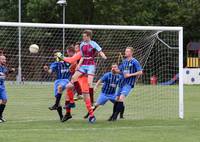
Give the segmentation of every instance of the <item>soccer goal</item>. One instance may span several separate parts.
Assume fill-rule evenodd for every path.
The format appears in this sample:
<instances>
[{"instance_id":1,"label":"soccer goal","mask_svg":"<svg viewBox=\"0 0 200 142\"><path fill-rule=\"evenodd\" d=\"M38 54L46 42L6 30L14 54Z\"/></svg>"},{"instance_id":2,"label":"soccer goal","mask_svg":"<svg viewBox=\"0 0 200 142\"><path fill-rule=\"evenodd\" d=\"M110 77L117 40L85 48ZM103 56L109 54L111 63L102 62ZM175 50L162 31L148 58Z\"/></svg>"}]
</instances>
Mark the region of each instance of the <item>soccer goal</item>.
<instances>
[{"instance_id":1,"label":"soccer goal","mask_svg":"<svg viewBox=\"0 0 200 142\"><path fill-rule=\"evenodd\" d=\"M144 70L144 74L138 78L134 89L131 95L127 98L126 103L125 117L128 119L157 119L184 118L183 100L183 82L182 78L183 66L183 27L168 27L146 26L125 26L103 25L96 25L54 24L22 23L0 22L0 50L2 50L6 56L8 61L8 65L16 68L17 72L7 77L8 82L7 86L12 87L26 87L24 86L39 87L52 85L55 77L47 74L42 70L44 65L54 61L53 52L56 48L61 51L66 50L67 46L78 41L81 41L81 34L84 29L89 29L93 30L93 39L101 45L109 60L103 61L100 57L95 58L97 63L96 80L104 73L110 70L110 65L116 62L120 64L124 57L124 51L127 46L132 46L134 49L134 57L139 60ZM28 49L31 44L37 44L40 48L38 54L31 54ZM111 112L111 106L107 106L110 107L108 111L103 108L96 112L103 116L105 115L109 116ZM65 29L65 33L63 33L63 28ZM64 47L63 44L63 36L64 40Z\"/></svg>"}]
</instances>

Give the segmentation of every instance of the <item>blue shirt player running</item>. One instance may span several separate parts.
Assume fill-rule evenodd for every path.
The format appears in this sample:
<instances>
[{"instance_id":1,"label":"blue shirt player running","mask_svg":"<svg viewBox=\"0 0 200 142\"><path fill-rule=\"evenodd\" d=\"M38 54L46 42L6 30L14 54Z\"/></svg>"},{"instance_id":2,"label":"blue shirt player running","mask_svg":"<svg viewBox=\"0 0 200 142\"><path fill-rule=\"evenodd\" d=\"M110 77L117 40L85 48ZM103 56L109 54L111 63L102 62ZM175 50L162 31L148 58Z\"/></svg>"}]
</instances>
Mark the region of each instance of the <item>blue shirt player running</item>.
<instances>
[{"instance_id":1,"label":"blue shirt player running","mask_svg":"<svg viewBox=\"0 0 200 142\"><path fill-rule=\"evenodd\" d=\"M125 55L126 59L125 58L119 67L121 74L123 74L122 81L121 79L120 85L116 94L117 98L117 101L114 106L115 111L112 117L113 122L114 121L117 120L118 114L124 110L124 103L125 97L127 97L130 93L132 89L134 86L137 76L141 75L143 74L143 70L139 62L134 58L133 57L134 50L133 47L127 47L125 51Z\"/></svg>"},{"instance_id":2,"label":"blue shirt player running","mask_svg":"<svg viewBox=\"0 0 200 142\"><path fill-rule=\"evenodd\" d=\"M115 101L116 95L115 97L116 90L121 78L121 76L118 72L119 68L118 70L118 65L116 64L112 64L112 66L111 71L104 74L97 82L94 89L96 91L98 87L102 82L103 84L100 95L99 96L97 99L96 103L93 110L95 111L100 105L104 105L107 101L112 101L110 102L115 103ZM90 115L88 114L83 117L86 118Z\"/></svg>"},{"instance_id":3,"label":"blue shirt player running","mask_svg":"<svg viewBox=\"0 0 200 142\"><path fill-rule=\"evenodd\" d=\"M0 59L0 103L1 101L0 106L0 123L2 123L6 121L3 117L3 113L6 106L7 100L7 94L4 82L5 82L6 75L11 72L15 71L15 69L13 68L10 70L9 71L5 65L6 65L6 58L1 52Z\"/></svg>"},{"instance_id":4,"label":"blue shirt player running","mask_svg":"<svg viewBox=\"0 0 200 142\"><path fill-rule=\"evenodd\" d=\"M56 61L52 63L51 63L50 67L46 66L45 64L44 69L44 70L48 72L50 74L54 72L55 74L56 72L56 79L54 83L54 94L56 101L55 99L55 104L52 106L48 108L51 110L56 110L61 109L62 111L62 107L60 105L60 101L62 94L62 93L65 89L67 84L68 84L70 79L71 79L72 73L71 74L69 67L70 69L70 64L62 61L59 61L59 59L57 59L57 56L54 57L58 60ZM62 115L60 115L60 119L62 119ZM54 54L58 54L57 52ZM58 112L60 112L59 110Z\"/></svg>"}]
</instances>

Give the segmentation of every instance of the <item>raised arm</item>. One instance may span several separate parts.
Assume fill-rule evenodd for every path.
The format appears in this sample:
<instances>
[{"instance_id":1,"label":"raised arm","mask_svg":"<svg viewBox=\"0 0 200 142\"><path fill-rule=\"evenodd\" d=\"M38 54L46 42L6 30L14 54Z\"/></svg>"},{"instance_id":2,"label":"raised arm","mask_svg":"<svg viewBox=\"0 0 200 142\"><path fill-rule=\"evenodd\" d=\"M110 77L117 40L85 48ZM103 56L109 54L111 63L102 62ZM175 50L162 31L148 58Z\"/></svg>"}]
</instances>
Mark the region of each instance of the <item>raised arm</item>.
<instances>
[{"instance_id":1,"label":"raised arm","mask_svg":"<svg viewBox=\"0 0 200 142\"><path fill-rule=\"evenodd\" d=\"M103 59L107 59L106 54L105 56L104 52L100 51L99 53L100 55Z\"/></svg>"},{"instance_id":2,"label":"raised arm","mask_svg":"<svg viewBox=\"0 0 200 142\"><path fill-rule=\"evenodd\" d=\"M71 57L64 57L63 61L64 60L66 62L70 63L71 64L76 62L81 59L81 52L78 52L78 53Z\"/></svg>"},{"instance_id":3,"label":"raised arm","mask_svg":"<svg viewBox=\"0 0 200 142\"><path fill-rule=\"evenodd\" d=\"M43 67L44 71L49 73L50 74L53 72L52 69L51 69L46 65L44 66Z\"/></svg>"},{"instance_id":4,"label":"raised arm","mask_svg":"<svg viewBox=\"0 0 200 142\"><path fill-rule=\"evenodd\" d=\"M98 87L102 82L102 81L103 80L99 79L96 84L94 88L95 93Z\"/></svg>"}]
</instances>

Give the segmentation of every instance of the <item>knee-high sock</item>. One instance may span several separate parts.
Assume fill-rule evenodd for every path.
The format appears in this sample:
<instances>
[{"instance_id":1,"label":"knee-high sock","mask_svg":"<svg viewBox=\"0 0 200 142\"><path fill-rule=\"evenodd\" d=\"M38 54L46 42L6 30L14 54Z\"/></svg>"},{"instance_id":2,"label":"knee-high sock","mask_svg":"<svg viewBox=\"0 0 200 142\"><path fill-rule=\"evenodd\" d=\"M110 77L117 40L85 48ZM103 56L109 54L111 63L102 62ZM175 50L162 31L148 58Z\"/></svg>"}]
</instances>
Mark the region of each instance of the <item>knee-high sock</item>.
<instances>
[{"instance_id":1,"label":"knee-high sock","mask_svg":"<svg viewBox=\"0 0 200 142\"><path fill-rule=\"evenodd\" d=\"M125 106L124 103L122 109L120 113L120 117L123 118L124 113L125 109Z\"/></svg>"},{"instance_id":2,"label":"knee-high sock","mask_svg":"<svg viewBox=\"0 0 200 142\"><path fill-rule=\"evenodd\" d=\"M71 114L71 108L66 107L66 114ZM65 106L67 106L70 102L71 101L65 101Z\"/></svg>"},{"instance_id":3,"label":"knee-high sock","mask_svg":"<svg viewBox=\"0 0 200 142\"><path fill-rule=\"evenodd\" d=\"M94 92L93 88L89 88L89 91L91 103L93 106L94 100Z\"/></svg>"},{"instance_id":4,"label":"knee-high sock","mask_svg":"<svg viewBox=\"0 0 200 142\"><path fill-rule=\"evenodd\" d=\"M59 115L61 121L63 117L62 108L61 106L57 108L57 111Z\"/></svg>"},{"instance_id":5,"label":"knee-high sock","mask_svg":"<svg viewBox=\"0 0 200 142\"><path fill-rule=\"evenodd\" d=\"M4 104L0 104L0 119L2 117L4 109L5 109L6 105Z\"/></svg>"},{"instance_id":6,"label":"knee-high sock","mask_svg":"<svg viewBox=\"0 0 200 142\"><path fill-rule=\"evenodd\" d=\"M61 93L57 93L56 98L55 105L58 106L59 106L62 94Z\"/></svg>"},{"instance_id":7,"label":"knee-high sock","mask_svg":"<svg viewBox=\"0 0 200 142\"><path fill-rule=\"evenodd\" d=\"M116 110L114 114L113 119L115 119L116 120L120 112L122 111L123 107L123 102L118 102L116 108Z\"/></svg>"},{"instance_id":8,"label":"knee-high sock","mask_svg":"<svg viewBox=\"0 0 200 142\"><path fill-rule=\"evenodd\" d=\"M74 103L74 93L72 89L68 89L67 92L69 98L69 102L72 103Z\"/></svg>"},{"instance_id":9,"label":"knee-high sock","mask_svg":"<svg viewBox=\"0 0 200 142\"><path fill-rule=\"evenodd\" d=\"M115 111L116 113L116 109L118 102L115 102L113 105L113 111L112 116L113 118Z\"/></svg>"},{"instance_id":10,"label":"knee-high sock","mask_svg":"<svg viewBox=\"0 0 200 142\"><path fill-rule=\"evenodd\" d=\"M90 117L94 116L94 111L93 111L90 99L89 98L85 100L85 104L88 111Z\"/></svg>"},{"instance_id":11,"label":"knee-high sock","mask_svg":"<svg viewBox=\"0 0 200 142\"><path fill-rule=\"evenodd\" d=\"M74 82L74 87L78 95L82 95L82 91L80 85L78 81Z\"/></svg>"}]
</instances>

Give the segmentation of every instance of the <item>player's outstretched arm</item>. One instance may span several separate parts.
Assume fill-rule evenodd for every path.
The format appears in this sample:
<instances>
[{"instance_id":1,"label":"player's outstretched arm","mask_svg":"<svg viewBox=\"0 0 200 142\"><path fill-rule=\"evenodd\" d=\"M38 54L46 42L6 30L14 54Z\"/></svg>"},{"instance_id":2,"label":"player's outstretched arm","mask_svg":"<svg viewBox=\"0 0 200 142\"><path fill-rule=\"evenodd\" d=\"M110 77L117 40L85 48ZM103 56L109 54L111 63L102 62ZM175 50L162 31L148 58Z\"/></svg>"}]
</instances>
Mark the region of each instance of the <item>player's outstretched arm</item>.
<instances>
[{"instance_id":1,"label":"player's outstretched arm","mask_svg":"<svg viewBox=\"0 0 200 142\"><path fill-rule=\"evenodd\" d=\"M99 79L96 84L94 88L94 91L95 93L98 87L102 82L102 81L103 80Z\"/></svg>"},{"instance_id":2,"label":"player's outstretched arm","mask_svg":"<svg viewBox=\"0 0 200 142\"><path fill-rule=\"evenodd\" d=\"M78 53L71 57L64 57L63 61L64 59L64 62L67 62L71 64L76 62L81 59L81 52L78 52Z\"/></svg>"},{"instance_id":3,"label":"player's outstretched arm","mask_svg":"<svg viewBox=\"0 0 200 142\"><path fill-rule=\"evenodd\" d=\"M76 68L76 70L79 70L80 67L83 62L84 58L85 57L81 57L81 58Z\"/></svg>"},{"instance_id":4,"label":"player's outstretched arm","mask_svg":"<svg viewBox=\"0 0 200 142\"><path fill-rule=\"evenodd\" d=\"M99 52L100 56L104 59L108 59L107 58L103 51L101 51Z\"/></svg>"},{"instance_id":5,"label":"player's outstretched arm","mask_svg":"<svg viewBox=\"0 0 200 142\"><path fill-rule=\"evenodd\" d=\"M7 72L7 74L9 74L15 72L15 68L9 68Z\"/></svg>"},{"instance_id":6,"label":"player's outstretched arm","mask_svg":"<svg viewBox=\"0 0 200 142\"><path fill-rule=\"evenodd\" d=\"M43 66L44 71L49 73L50 75L52 72L51 68L50 70L49 68L46 64L45 66Z\"/></svg>"},{"instance_id":7,"label":"player's outstretched arm","mask_svg":"<svg viewBox=\"0 0 200 142\"><path fill-rule=\"evenodd\" d=\"M143 71L141 70L139 71L138 71L134 73L128 74L124 74L124 77L127 78L135 76L138 76L143 74Z\"/></svg>"}]
</instances>

